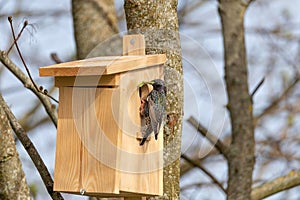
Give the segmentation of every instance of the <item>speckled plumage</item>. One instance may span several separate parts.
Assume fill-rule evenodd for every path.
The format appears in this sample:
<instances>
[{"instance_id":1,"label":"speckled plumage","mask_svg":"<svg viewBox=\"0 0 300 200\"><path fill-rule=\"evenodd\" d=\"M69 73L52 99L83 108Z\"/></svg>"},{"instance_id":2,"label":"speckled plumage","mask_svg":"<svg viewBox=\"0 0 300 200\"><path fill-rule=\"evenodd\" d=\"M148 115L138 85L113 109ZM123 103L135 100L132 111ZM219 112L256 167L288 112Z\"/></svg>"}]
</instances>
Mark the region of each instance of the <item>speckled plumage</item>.
<instances>
[{"instance_id":1,"label":"speckled plumage","mask_svg":"<svg viewBox=\"0 0 300 200\"><path fill-rule=\"evenodd\" d=\"M148 94L146 99L142 100L141 103L140 114L142 118L142 130L143 138L141 141L140 145L143 145L151 133L154 132L156 140L163 121L165 110L166 88L163 81L159 79L156 79L148 83L153 85L153 90Z\"/></svg>"}]
</instances>

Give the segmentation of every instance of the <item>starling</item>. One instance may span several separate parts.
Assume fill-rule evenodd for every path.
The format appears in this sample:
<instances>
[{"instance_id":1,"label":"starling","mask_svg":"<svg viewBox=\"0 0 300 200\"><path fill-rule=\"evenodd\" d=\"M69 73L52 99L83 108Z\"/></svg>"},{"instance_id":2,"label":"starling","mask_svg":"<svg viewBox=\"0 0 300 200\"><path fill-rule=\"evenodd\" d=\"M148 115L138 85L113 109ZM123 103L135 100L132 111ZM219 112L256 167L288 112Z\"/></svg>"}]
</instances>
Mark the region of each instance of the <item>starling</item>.
<instances>
[{"instance_id":1,"label":"starling","mask_svg":"<svg viewBox=\"0 0 300 200\"><path fill-rule=\"evenodd\" d=\"M163 81L159 79L156 79L149 82L144 83L146 84L150 84L153 86L153 90L147 95L146 99L142 99L141 102L140 113L142 120L142 127L141 129L143 137L141 141L140 145L143 145L151 133L154 132L156 141L163 120L165 109L165 102L167 90Z\"/></svg>"}]
</instances>

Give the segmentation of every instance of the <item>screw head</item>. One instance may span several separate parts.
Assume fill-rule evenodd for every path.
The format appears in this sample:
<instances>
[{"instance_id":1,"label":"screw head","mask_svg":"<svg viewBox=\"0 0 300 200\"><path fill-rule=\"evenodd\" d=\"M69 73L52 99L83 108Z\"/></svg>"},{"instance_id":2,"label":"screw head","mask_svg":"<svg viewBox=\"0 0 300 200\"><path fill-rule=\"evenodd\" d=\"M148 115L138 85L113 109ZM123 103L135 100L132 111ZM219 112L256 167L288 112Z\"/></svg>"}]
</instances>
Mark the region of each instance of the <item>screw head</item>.
<instances>
[{"instance_id":1,"label":"screw head","mask_svg":"<svg viewBox=\"0 0 300 200\"><path fill-rule=\"evenodd\" d=\"M134 45L135 44L135 40L133 39L131 39L130 42L131 45Z\"/></svg>"},{"instance_id":2,"label":"screw head","mask_svg":"<svg viewBox=\"0 0 300 200\"><path fill-rule=\"evenodd\" d=\"M83 195L85 194L86 190L82 188L80 190L80 194Z\"/></svg>"}]
</instances>

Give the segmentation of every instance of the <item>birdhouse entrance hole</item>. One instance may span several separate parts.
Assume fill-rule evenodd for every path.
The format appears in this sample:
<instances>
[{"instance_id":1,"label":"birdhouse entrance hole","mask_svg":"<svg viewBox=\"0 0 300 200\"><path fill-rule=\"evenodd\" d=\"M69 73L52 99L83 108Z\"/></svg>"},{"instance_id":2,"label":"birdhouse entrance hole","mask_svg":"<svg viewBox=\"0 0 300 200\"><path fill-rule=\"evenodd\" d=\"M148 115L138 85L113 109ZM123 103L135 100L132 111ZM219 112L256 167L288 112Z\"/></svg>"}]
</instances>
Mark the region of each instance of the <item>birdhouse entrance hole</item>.
<instances>
[{"instance_id":1,"label":"birdhouse entrance hole","mask_svg":"<svg viewBox=\"0 0 300 200\"><path fill-rule=\"evenodd\" d=\"M143 104L150 92L153 88L147 84L143 84L143 85L139 87L139 92L140 102L141 106L140 104L140 109L139 109L141 113L141 108L142 110L144 106ZM140 142L142 140L143 136L142 132L140 131L138 131L137 134L137 138ZM142 127L144 125L142 120L143 120L141 116L140 119L140 123ZM148 137L147 140L148 141L152 138L150 137Z\"/></svg>"},{"instance_id":2,"label":"birdhouse entrance hole","mask_svg":"<svg viewBox=\"0 0 300 200\"><path fill-rule=\"evenodd\" d=\"M40 76L55 76L55 86L59 88L59 99L56 154L54 176L54 190L62 192L103 197L137 197L163 194L163 133L158 134L158 140L152 140L145 145L140 146L136 136L141 130L141 120L139 110L141 103L138 86L141 82L156 79L163 79L163 65L166 60L165 54L145 55L145 44L143 35L125 35L123 39L123 56L99 57L69 62L40 68Z\"/></svg>"}]
</instances>

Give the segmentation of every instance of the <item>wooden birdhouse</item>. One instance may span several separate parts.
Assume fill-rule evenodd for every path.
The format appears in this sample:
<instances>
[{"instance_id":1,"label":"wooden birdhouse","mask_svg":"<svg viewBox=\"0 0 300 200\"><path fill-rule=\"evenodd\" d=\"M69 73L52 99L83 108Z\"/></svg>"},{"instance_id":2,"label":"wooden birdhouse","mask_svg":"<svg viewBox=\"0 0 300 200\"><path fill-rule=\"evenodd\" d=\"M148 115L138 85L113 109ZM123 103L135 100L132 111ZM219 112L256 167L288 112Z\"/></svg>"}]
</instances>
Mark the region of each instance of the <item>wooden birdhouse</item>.
<instances>
[{"instance_id":1,"label":"wooden birdhouse","mask_svg":"<svg viewBox=\"0 0 300 200\"><path fill-rule=\"evenodd\" d=\"M62 192L103 197L121 197L163 195L163 135L161 130L158 136L158 140L155 140L153 135L143 146L139 145L141 137L141 119L139 111L141 100L139 95L138 86L141 82L156 79L163 79L163 70L162 66L165 62L167 57L163 54L151 55L145 55L145 44L143 35L128 35L123 37L123 56L105 57L99 57L47 66L39 68L40 76L55 76L55 86L59 88L59 98L56 155L54 177L54 190Z\"/></svg>"}]
</instances>

